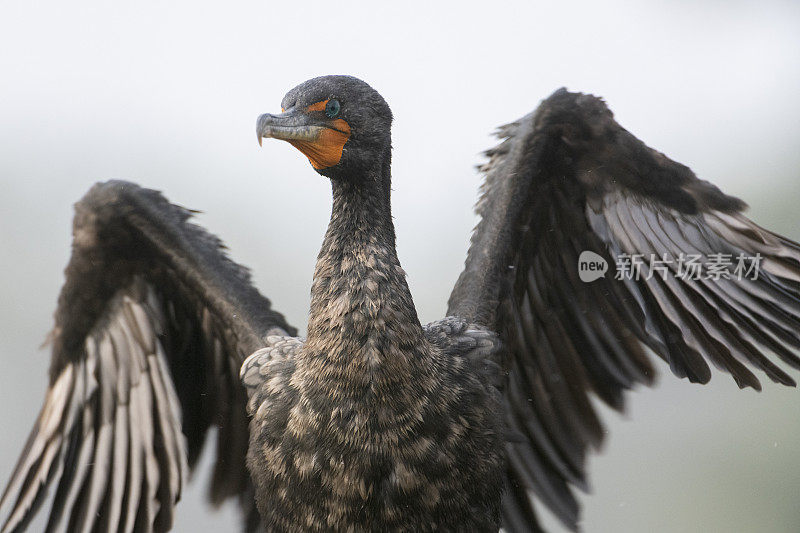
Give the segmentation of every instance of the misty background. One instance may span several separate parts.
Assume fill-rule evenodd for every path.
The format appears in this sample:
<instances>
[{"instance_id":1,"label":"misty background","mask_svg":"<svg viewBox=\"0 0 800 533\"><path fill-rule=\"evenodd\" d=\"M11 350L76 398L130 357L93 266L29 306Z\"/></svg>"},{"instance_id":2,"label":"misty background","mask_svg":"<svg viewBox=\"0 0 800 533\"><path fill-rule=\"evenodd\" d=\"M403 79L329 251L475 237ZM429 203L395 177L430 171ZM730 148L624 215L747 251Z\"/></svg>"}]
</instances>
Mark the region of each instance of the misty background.
<instances>
[{"instance_id":1,"label":"misty background","mask_svg":"<svg viewBox=\"0 0 800 533\"><path fill-rule=\"evenodd\" d=\"M522 116L560 86L604 96L620 123L647 143L751 204L750 216L761 225L800 240L800 98L800 3L721 1L700 2L430 2L352 3L248 2L223 4L198 2L0 2L0 404L0 483L5 484L44 398L49 354L39 347L50 327L70 248L72 206L95 181L121 177L163 191L172 202L203 211L196 220L228 243L233 259L252 268L257 287L301 330L305 329L314 261L330 214L330 187L289 144L269 141L259 150L254 131L257 114L278 110L283 93L307 78L341 72L361 77L384 95L394 111L393 205L399 253L423 322L442 318L451 288L463 264L480 180L474 166L482 161L481 152L494 144L493 128ZM739 391L730 377L717 372L706 388L678 380L661 361L659 386L631 393L624 417L605 409L608 437L604 451L589 460L593 494L582 496L585 532L783 532L800 530L800 392L764 382L764 392ZM239 517L232 503L212 513L204 500L209 469L201 468L178 506L176 531L239 531ZM543 521L556 533L562 528L542 510Z\"/></svg>"}]
</instances>

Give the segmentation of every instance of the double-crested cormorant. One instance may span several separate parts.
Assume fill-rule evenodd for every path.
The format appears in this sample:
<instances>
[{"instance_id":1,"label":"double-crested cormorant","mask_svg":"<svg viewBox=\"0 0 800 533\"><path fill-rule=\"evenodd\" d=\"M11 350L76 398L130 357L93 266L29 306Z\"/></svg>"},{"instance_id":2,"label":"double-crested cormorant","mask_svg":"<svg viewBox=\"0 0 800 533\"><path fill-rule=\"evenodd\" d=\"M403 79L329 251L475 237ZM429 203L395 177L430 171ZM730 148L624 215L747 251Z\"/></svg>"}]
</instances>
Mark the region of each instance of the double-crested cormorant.
<instances>
[{"instance_id":1,"label":"double-crested cormorant","mask_svg":"<svg viewBox=\"0 0 800 533\"><path fill-rule=\"evenodd\" d=\"M282 114L260 116L257 136L287 140L307 156L315 170L332 181L333 211L315 270L307 339L302 339L252 286L247 271L227 258L220 241L189 221L191 212L168 203L159 193L120 181L96 184L76 206L73 251L57 310L49 388L43 408L0 504L6 516L2 532L22 530L55 487L48 527L73 531L168 531L176 503L210 425L219 426L218 457L211 489L214 501L239 496L251 531L262 525L271 531L488 530L538 530L532 500L539 499L569 527L576 529L579 511L572 487L584 487L585 452L602 441L603 431L589 393L620 409L624 391L637 383L651 384L654 374L645 346L668 362L674 374L704 384L710 377L708 361L732 375L740 387L761 388L752 366L780 384L794 385L793 379L761 353L766 350L794 368L800 367L800 245L755 225L741 214L746 204L699 179L686 167L645 146L617 124L600 98L558 90L529 115L500 129L501 143L489 152L478 210L480 217L464 268L450 298L447 318L424 326L419 322L396 252L390 207L391 111L381 96L361 80L345 76L326 76L305 82L285 95ZM685 275L689 254L706 269ZM631 271L603 272L602 266L623 264L632 263ZM747 276L736 272L738 257L749 258Z\"/></svg>"}]
</instances>

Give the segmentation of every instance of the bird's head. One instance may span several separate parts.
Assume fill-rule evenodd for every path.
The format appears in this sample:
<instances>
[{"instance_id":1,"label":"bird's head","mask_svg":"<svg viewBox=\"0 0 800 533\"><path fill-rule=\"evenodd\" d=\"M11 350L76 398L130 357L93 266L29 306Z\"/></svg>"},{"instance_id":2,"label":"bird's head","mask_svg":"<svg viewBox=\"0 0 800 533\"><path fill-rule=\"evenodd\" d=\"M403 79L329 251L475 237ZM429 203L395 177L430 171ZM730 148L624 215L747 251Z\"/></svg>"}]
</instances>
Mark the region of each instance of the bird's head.
<instances>
[{"instance_id":1,"label":"bird's head","mask_svg":"<svg viewBox=\"0 0 800 533\"><path fill-rule=\"evenodd\" d=\"M311 79L288 91L281 104L282 114L262 114L257 120L257 135L260 143L264 137L285 140L306 155L317 172L333 179L356 175L376 167L388 154L391 144L390 132L392 115L389 107L381 95L366 83L354 77L341 75L331 75Z\"/></svg>"}]
</instances>

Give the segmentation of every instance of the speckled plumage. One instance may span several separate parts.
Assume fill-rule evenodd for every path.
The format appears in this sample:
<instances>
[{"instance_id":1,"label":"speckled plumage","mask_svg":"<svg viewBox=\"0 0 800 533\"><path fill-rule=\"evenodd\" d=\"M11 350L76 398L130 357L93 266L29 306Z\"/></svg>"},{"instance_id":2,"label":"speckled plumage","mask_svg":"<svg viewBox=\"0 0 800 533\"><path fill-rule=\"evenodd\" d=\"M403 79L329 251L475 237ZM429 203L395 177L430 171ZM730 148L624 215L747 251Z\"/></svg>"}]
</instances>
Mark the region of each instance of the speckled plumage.
<instances>
[{"instance_id":1,"label":"speckled plumage","mask_svg":"<svg viewBox=\"0 0 800 533\"><path fill-rule=\"evenodd\" d=\"M499 393L487 376L483 358L489 358L500 342L494 334L482 329L468 330L467 323L454 317L424 328L420 325L396 251L389 201L389 113L368 116L374 127L385 119L384 141L370 165L358 160L357 170L332 177L333 213L315 269L307 340L276 338L272 347L255 354L242 374L250 394L251 436L248 463L255 484L257 504L267 529L277 531L321 530L353 531L411 530L418 531L497 531L503 459ZM360 95L349 92L351 101Z\"/></svg>"},{"instance_id":2,"label":"speckled plumage","mask_svg":"<svg viewBox=\"0 0 800 533\"><path fill-rule=\"evenodd\" d=\"M381 531L392 530L437 531L496 531L499 521L500 473L503 465L498 395L481 375L481 369L467 357L469 350L449 344L449 338L426 337L419 345L435 372L435 376L398 376L381 386L366 384L363 389L342 383L330 387L309 386L303 359L309 343L293 338L268 339L276 345L254 354L244 374L245 383L259 382L250 390L251 440L248 462L256 488L258 508L268 531ZM442 324L465 337L466 322Z\"/></svg>"}]
</instances>

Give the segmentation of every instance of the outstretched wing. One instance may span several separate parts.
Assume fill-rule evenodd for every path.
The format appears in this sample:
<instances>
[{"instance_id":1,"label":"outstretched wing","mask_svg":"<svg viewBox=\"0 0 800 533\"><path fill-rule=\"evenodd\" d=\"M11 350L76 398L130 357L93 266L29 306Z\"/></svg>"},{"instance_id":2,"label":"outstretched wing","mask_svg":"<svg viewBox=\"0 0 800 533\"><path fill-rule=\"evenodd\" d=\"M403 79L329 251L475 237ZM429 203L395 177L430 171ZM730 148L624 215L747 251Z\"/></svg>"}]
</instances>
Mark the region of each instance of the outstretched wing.
<instances>
[{"instance_id":1,"label":"outstretched wing","mask_svg":"<svg viewBox=\"0 0 800 533\"><path fill-rule=\"evenodd\" d=\"M771 353L789 366L800 368L800 245L756 225L741 214L746 204L696 177L688 168L651 149L618 125L601 99L560 90L544 101L534 113L500 129L501 144L487 153L489 160L482 168L486 176L477 210L481 218L473 236L466 264L450 298L448 313L496 328L507 347L504 366L509 375L505 388L508 424L519 439L507 444L509 491L504 501L504 522L510 530L523 530L533 519L530 490L568 526L576 529L579 507L570 486L585 487L584 462L587 448L598 446L603 438L602 426L588 396L593 392L617 410L623 408L623 392L637 383L651 384L654 371L643 349L645 345L670 364L673 374L704 384L711 378L708 362L732 375L740 387L761 388L754 367L776 382L794 386L794 380L763 353ZM604 263L609 270L600 278Z\"/></svg>"},{"instance_id":2,"label":"outstretched wing","mask_svg":"<svg viewBox=\"0 0 800 533\"><path fill-rule=\"evenodd\" d=\"M190 211L170 204L157 192L118 181L95 185L76 206L73 248L56 314L49 385L44 405L0 502L3 533L23 530L46 499L49 487L55 489L47 529L75 531L165 531L171 528L174 508L187 477L188 467L197 462L207 429L213 424L219 428L216 466L210 496L216 504L230 496L240 496L249 531L258 526L245 460L248 438L245 392L239 380L240 365L246 356L263 345L266 333L296 334L251 284L247 270L228 259L220 241L189 221Z\"/></svg>"}]
</instances>

